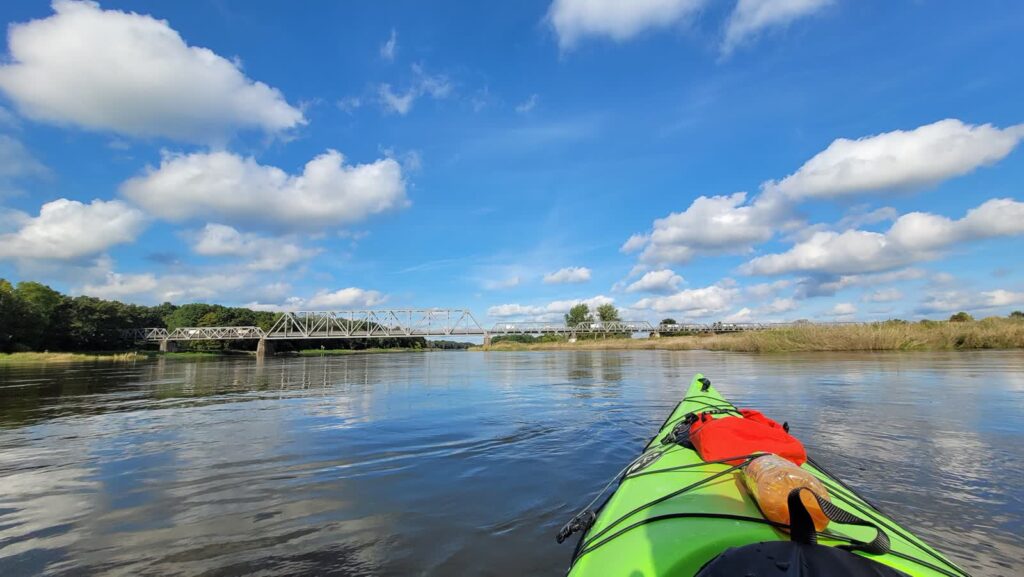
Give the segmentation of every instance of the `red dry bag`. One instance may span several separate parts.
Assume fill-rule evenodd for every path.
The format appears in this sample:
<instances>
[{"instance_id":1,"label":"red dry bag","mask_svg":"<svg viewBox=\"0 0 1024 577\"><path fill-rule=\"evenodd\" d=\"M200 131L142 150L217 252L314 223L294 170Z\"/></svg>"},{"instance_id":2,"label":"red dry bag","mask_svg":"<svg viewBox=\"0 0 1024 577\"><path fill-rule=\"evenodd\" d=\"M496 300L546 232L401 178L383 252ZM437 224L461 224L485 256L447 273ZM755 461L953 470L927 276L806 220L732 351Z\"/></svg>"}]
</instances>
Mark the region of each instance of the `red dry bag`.
<instances>
[{"instance_id":1,"label":"red dry bag","mask_svg":"<svg viewBox=\"0 0 1024 577\"><path fill-rule=\"evenodd\" d=\"M802 465L807 459L806 452L801 442L787 432L783 426L755 410L745 409L741 411L742 417L728 416L716 419L710 413L700 413L690 427L690 442L704 461L718 461L729 459L727 463L735 465L743 462L746 455L762 452L776 454L798 465Z\"/></svg>"}]
</instances>

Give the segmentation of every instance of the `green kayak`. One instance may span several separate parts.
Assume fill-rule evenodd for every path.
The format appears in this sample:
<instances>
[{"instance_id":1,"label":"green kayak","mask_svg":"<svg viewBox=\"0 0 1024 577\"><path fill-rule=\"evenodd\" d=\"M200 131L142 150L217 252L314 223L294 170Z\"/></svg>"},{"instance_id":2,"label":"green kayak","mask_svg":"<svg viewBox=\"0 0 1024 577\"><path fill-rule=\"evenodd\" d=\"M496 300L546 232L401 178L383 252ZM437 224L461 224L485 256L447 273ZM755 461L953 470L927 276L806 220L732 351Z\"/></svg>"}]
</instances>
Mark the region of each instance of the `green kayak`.
<instances>
[{"instance_id":1,"label":"green kayak","mask_svg":"<svg viewBox=\"0 0 1024 577\"><path fill-rule=\"evenodd\" d=\"M791 539L787 526L767 521L743 483L741 466L705 461L684 442L673 442L688 414L712 411L716 419L736 414L737 409L722 397L700 373L694 377L685 396L641 454L617 477L618 487L593 514L588 507L560 531L559 542L580 533L569 572L570 577L600 576L691 576L701 572L710 561L732 548L788 546ZM833 504L846 516L863 523L831 521L824 531L816 534L814 549L830 555L859 556L884 565L878 574L906 574L916 576L963 576L968 574L890 518L810 459L801 466L824 484ZM817 573L748 572L752 574L804 575ZM878 564L852 559L856 562L878 568ZM866 547L884 540L884 547Z\"/></svg>"}]
</instances>

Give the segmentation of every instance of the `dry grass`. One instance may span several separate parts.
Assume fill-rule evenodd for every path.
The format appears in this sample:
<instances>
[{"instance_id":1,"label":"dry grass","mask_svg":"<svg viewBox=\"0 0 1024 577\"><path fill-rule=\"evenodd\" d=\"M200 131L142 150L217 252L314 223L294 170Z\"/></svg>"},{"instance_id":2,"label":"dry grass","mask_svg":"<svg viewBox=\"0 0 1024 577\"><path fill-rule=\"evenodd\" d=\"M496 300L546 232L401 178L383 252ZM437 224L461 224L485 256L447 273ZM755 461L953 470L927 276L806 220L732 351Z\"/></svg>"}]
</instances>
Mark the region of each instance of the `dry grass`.
<instances>
[{"instance_id":1,"label":"dry grass","mask_svg":"<svg viewBox=\"0 0 1024 577\"><path fill-rule=\"evenodd\" d=\"M1024 321L992 317L978 321L957 323L939 322L907 323L890 322L866 324L828 326L811 324L763 331L670 337L655 339L616 339L534 344L501 343L482 349L495 351L534 350L612 350L625 349L704 350L758 352L929 350L1004 349L1024 348Z\"/></svg>"},{"instance_id":2,"label":"dry grass","mask_svg":"<svg viewBox=\"0 0 1024 577\"><path fill-rule=\"evenodd\" d=\"M134 352L120 353L96 354L67 353L33 352L22 352L6 354L0 353L0 364L60 363L98 361L131 362L145 357Z\"/></svg>"}]
</instances>

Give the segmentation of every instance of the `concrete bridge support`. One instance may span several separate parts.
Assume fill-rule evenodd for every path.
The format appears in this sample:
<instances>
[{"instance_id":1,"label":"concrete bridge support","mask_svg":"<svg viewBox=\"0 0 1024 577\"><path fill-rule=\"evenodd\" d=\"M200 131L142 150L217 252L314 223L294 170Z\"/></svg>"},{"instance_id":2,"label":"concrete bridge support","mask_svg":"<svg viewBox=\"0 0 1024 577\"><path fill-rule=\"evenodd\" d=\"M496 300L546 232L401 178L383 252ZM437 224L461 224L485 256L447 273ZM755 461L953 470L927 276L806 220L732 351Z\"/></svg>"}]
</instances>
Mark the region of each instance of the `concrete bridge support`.
<instances>
[{"instance_id":1,"label":"concrete bridge support","mask_svg":"<svg viewBox=\"0 0 1024 577\"><path fill-rule=\"evenodd\" d=\"M177 349L177 344L175 341L171 341L167 339L162 339L159 344L159 351L164 353L171 352L175 352Z\"/></svg>"},{"instance_id":2,"label":"concrete bridge support","mask_svg":"<svg viewBox=\"0 0 1024 577\"><path fill-rule=\"evenodd\" d=\"M657 331L654 331L649 333L649 338L651 339L655 339L660 338L661 334Z\"/></svg>"},{"instance_id":3,"label":"concrete bridge support","mask_svg":"<svg viewBox=\"0 0 1024 577\"><path fill-rule=\"evenodd\" d=\"M273 342L266 339L260 339L257 346L256 355L257 360L263 360L268 355L273 356L275 352L275 345Z\"/></svg>"},{"instance_id":4,"label":"concrete bridge support","mask_svg":"<svg viewBox=\"0 0 1024 577\"><path fill-rule=\"evenodd\" d=\"M483 345L484 347L488 347L492 345L491 337L490 333L485 333L483 339Z\"/></svg>"}]
</instances>

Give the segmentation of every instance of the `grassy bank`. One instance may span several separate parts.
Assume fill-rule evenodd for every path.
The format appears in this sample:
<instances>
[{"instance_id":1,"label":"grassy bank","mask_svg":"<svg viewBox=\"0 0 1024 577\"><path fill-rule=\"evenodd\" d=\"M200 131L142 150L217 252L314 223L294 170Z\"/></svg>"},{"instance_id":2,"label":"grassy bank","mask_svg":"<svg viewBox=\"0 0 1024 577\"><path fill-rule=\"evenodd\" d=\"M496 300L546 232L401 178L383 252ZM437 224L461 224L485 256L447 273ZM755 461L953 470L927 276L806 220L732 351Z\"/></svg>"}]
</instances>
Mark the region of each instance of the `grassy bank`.
<instances>
[{"instance_id":1,"label":"grassy bank","mask_svg":"<svg viewBox=\"0 0 1024 577\"><path fill-rule=\"evenodd\" d=\"M128 362L146 358L143 354L133 352L111 353L77 353L21 352L19 353L0 353L0 365L9 364L56 363L102 361L107 362Z\"/></svg>"},{"instance_id":2,"label":"grassy bank","mask_svg":"<svg viewBox=\"0 0 1024 577\"><path fill-rule=\"evenodd\" d=\"M159 358L184 359L221 357L228 355L252 355L245 351L186 351L165 353L150 351L112 352L79 353L63 352L34 352L0 353L0 365L11 364L56 363L81 362L130 362L141 360Z\"/></svg>"},{"instance_id":3,"label":"grassy bank","mask_svg":"<svg viewBox=\"0 0 1024 577\"><path fill-rule=\"evenodd\" d=\"M970 322L929 322L911 323L891 322L857 325L822 326L812 324L762 331L669 337L654 339L626 339L584 340L573 343L564 342L524 344L516 343L499 343L486 348L479 347L474 350L508 351L527 350L609 350L632 349L738 351L745 352L855 351L887 351L998 349L1024 348L1024 321L998 318L991 318Z\"/></svg>"},{"instance_id":4,"label":"grassy bank","mask_svg":"<svg viewBox=\"0 0 1024 577\"><path fill-rule=\"evenodd\" d=\"M357 354L373 354L392 353L415 352L424 352L426 349L402 348L368 348L366 349L328 349L324 350L316 349L305 349L298 352L299 356L339 356Z\"/></svg>"}]
</instances>

